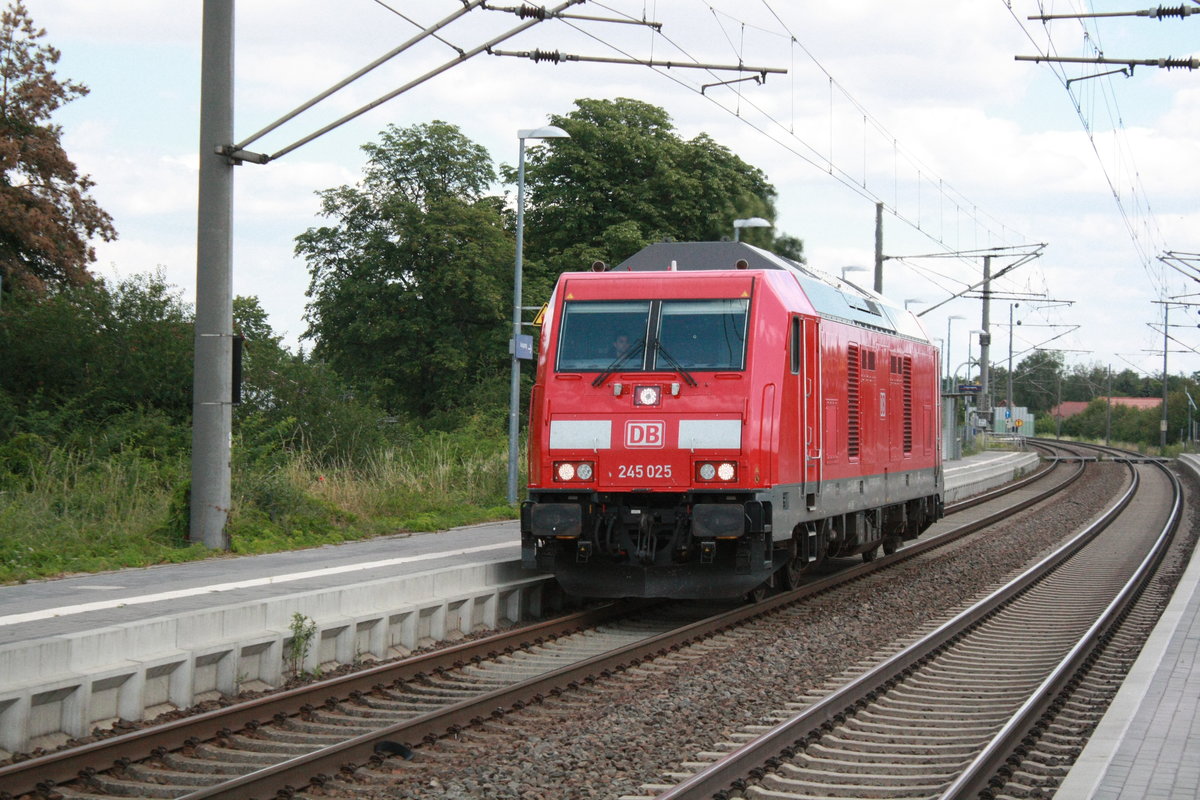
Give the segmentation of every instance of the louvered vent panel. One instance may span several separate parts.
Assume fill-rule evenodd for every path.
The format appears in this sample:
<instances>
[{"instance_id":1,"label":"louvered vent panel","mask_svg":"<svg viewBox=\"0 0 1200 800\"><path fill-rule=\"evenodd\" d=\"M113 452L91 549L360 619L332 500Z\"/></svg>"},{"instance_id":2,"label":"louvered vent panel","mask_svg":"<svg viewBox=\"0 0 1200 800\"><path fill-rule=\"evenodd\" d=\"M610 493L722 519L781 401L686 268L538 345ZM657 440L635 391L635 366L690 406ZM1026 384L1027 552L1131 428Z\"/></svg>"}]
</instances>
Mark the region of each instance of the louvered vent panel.
<instances>
[{"instance_id":1,"label":"louvered vent panel","mask_svg":"<svg viewBox=\"0 0 1200 800\"><path fill-rule=\"evenodd\" d=\"M911 454L913 449L913 398L912 361L911 357L905 356L902 360L903 398L903 449L905 454Z\"/></svg>"},{"instance_id":2,"label":"louvered vent panel","mask_svg":"<svg viewBox=\"0 0 1200 800\"><path fill-rule=\"evenodd\" d=\"M848 437L847 452L849 458L858 458L860 451L860 359L859 346L851 344L848 351L847 402L847 433Z\"/></svg>"}]
</instances>

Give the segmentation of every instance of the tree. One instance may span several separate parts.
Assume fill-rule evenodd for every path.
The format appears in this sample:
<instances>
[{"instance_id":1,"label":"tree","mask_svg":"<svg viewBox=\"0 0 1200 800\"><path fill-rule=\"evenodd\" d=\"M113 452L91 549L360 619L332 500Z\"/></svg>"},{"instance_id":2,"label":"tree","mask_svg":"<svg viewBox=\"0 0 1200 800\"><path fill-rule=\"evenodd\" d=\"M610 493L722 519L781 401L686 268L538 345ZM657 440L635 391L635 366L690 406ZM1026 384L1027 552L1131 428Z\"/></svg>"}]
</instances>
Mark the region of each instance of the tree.
<instances>
[{"instance_id":1,"label":"tree","mask_svg":"<svg viewBox=\"0 0 1200 800\"><path fill-rule=\"evenodd\" d=\"M72 425L97 421L134 409L153 409L175 422L186 422L191 411L192 311L160 274L152 276L135 276L110 287L104 280L54 290L40 299L18 288L3 306L3 323L0 327L0 394L7 394L17 414L70 412Z\"/></svg>"},{"instance_id":2,"label":"tree","mask_svg":"<svg viewBox=\"0 0 1200 800\"><path fill-rule=\"evenodd\" d=\"M437 121L402 129L389 125L378 142L363 147L369 158L360 184L321 191L322 212L333 224L309 230L297 237L296 252L307 260L311 274L307 337L316 339L313 353L358 388L372 391L385 408L428 418L472 406L502 406L504 395L502 377L509 362L505 321L510 310L513 245L505 226L499 200L482 195L496 175L485 149L469 141L456 126Z\"/></svg>"},{"instance_id":3,"label":"tree","mask_svg":"<svg viewBox=\"0 0 1200 800\"><path fill-rule=\"evenodd\" d=\"M1038 350L1021 360L1013 372L1014 392L1014 405L1027 407L1031 412L1039 414L1048 410L1058 403L1064 366L1064 358L1061 352L1056 351Z\"/></svg>"},{"instance_id":4,"label":"tree","mask_svg":"<svg viewBox=\"0 0 1200 800\"><path fill-rule=\"evenodd\" d=\"M532 281L550 282L561 270L585 268L594 259L616 264L648 244L659 240L704 241L731 237L734 218L763 217L773 219L775 191L762 172L704 134L687 141L679 137L664 109L639 101L621 97L615 100L580 99L571 113L550 120L570 134L570 138L551 139L530 148L526 171L527 199L526 250ZM745 229L745 240L771 250L778 240L787 256L803 258L802 241L789 237L776 238L774 229Z\"/></svg>"},{"instance_id":5,"label":"tree","mask_svg":"<svg viewBox=\"0 0 1200 800\"><path fill-rule=\"evenodd\" d=\"M61 145L61 127L48 122L56 109L89 91L83 84L57 80L53 68L60 56L59 50L40 42L46 31L35 27L22 2L16 0L0 16L0 271L6 290L17 284L40 293L50 286L78 285L91 280L86 267L96 259L89 241L97 236L107 242L117 238L111 219L88 194L94 183L85 175L80 175Z\"/></svg>"}]
</instances>

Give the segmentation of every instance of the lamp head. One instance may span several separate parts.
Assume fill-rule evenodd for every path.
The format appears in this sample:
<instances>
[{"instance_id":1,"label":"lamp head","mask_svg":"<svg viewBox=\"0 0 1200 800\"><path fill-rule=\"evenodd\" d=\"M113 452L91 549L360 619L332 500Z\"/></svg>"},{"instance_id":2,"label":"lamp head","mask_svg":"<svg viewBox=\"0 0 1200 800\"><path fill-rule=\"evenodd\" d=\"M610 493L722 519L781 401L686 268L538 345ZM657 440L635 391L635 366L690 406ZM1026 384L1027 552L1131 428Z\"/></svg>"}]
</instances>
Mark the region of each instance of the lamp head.
<instances>
[{"instance_id":1,"label":"lamp head","mask_svg":"<svg viewBox=\"0 0 1200 800\"><path fill-rule=\"evenodd\" d=\"M529 129L522 129L518 130L518 138L522 140L527 139L570 138L570 134L564 130L556 126L542 126L544 127Z\"/></svg>"},{"instance_id":2,"label":"lamp head","mask_svg":"<svg viewBox=\"0 0 1200 800\"><path fill-rule=\"evenodd\" d=\"M770 221L760 217L752 217L744 219L735 219L733 223L734 228L763 227L773 227Z\"/></svg>"}]
</instances>

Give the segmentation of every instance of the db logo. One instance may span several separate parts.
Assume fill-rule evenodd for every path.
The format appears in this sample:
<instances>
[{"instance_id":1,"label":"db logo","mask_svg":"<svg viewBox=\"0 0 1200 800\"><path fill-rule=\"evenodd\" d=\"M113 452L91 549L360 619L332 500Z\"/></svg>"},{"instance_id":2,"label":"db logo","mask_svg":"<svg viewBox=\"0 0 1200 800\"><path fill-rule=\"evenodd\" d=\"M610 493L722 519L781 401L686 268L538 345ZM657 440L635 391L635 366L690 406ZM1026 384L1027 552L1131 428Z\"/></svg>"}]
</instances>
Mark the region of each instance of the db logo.
<instances>
[{"instance_id":1,"label":"db logo","mask_svg":"<svg viewBox=\"0 0 1200 800\"><path fill-rule=\"evenodd\" d=\"M627 448L663 448L665 441L665 423L661 421L627 421L625 428L625 444Z\"/></svg>"}]
</instances>

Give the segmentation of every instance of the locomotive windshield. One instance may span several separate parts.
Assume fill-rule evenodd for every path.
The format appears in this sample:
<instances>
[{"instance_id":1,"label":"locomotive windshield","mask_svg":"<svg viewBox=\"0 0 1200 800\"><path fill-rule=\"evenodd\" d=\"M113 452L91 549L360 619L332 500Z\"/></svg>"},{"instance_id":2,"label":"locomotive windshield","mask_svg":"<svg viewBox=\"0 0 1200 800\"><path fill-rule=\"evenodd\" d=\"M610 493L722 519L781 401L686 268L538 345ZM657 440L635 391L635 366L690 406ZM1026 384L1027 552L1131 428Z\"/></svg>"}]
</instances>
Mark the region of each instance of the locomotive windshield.
<instances>
[{"instance_id":1,"label":"locomotive windshield","mask_svg":"<svg viewBox=\"0 0 1200 800\"><path fill-rule=\"evenodd\" d=\"M558 371L596 371L612 369L631 371L688 369L707 370L740 370L744 368L747 319L749 300L743 299L626 301L570 301L565 303L558 348Z\"/></svg>"}]
</instances>

